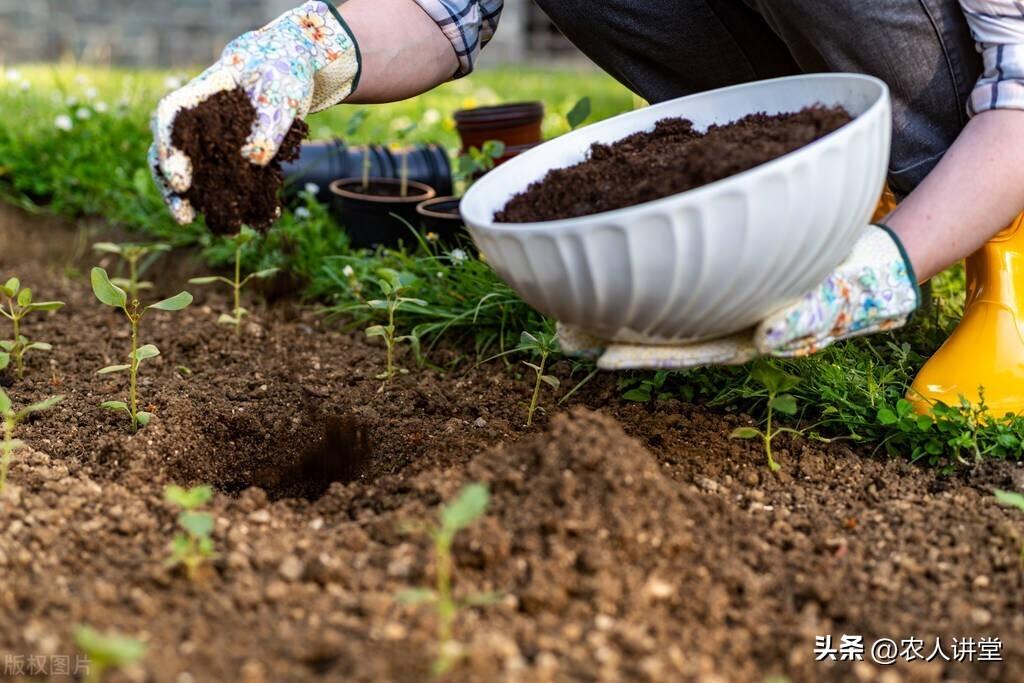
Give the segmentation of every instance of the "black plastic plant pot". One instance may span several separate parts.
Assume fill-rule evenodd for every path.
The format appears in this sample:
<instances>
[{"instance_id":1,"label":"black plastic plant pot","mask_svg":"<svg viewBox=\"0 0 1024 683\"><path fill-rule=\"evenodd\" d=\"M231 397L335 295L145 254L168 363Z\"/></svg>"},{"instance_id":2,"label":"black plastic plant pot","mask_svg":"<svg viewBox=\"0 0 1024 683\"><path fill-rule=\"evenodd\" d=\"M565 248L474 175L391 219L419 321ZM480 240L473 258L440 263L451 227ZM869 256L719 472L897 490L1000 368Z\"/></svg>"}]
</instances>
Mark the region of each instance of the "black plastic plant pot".
<instances>
[{"instance_id":1,"label":"black plastic plant pot","mask_svg":"<svg viewBox=\"0 0 1024 683\"><path fill-rule=\"evenodd\" d=\"M321 202L328 203L333 199L329 186L334 180L362 176L364 160L369 154L370 166L369 175L375 178L389 178L397 180L401 178L402 152L393 152L383 145L348 146L341 140L336 138L331 140L307 142L302 145L300 159L283 164L286 181L286 194L289 200L294 199L297 193L309 184L317 185L319 191L317 197ZM441 194L450 195L453 190L450 164L446 150L436 144L420 144L410 147L408 162L408 178L436 189Z\"/></svg>"},{"instance_id":2,"label":"black plastic plant pot","mask_svg":"<svg viewBox=\"0 0 1024 683\"><path fill-rule=\"evenodd\" d=\"M461 236L466 234L463 220L459 210L461 199L457 197L449 196L445 197L437 197L421 202L416 208L419 219L419 224L424 235L435 234L441 241L453 243Z\"/></svg>"},{"instance_id":3,"label":"black plastic plant pot","mask_svg":"<svg viewBox=\"0 0 1024 683\"><path fill-rule=\"evenodd\" d=\"M356 248L372 248L378 246L396 247L401 242L412 244L415 238L410 229L419 227L419 217L416 210L417 205L434 197L437 193L429 185L409 180L406 196L401 196L401 181L388 178L371 178L368 186L364 187L362 178L344 178L330 183L332 213L344 227L350 238L351 245Z\"/></svg>"}]
</instances>

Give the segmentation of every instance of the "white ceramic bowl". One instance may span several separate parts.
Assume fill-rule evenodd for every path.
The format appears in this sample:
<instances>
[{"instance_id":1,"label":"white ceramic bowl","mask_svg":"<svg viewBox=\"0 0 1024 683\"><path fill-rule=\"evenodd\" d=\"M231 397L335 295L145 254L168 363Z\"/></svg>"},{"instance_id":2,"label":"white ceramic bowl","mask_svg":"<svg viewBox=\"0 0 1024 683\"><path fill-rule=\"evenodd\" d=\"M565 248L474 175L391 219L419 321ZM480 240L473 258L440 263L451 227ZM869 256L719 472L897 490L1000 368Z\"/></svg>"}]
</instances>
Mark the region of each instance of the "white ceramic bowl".
<instances>
[{"instance_id":1,"label":"white ceramic bowl","mask_svg":"<svg viewBox=\"0 0 1024 683\"><path fill-rule=\"evenodd\" d=\"M870 218L884 186L891 136L891 106L887 85L872 77L849 74L819 74L762 81L689 96L621 115L544 143L488 173L467 192L460 208L473 239L500 276L531 305L542 313L608 339L662 343L716 338L743 330L813 288L846 257ZM493 216L511 198L552 169L578 164L594 142L611 143L635 132L653 129L655 122L668 117L686 117L700 130L713 123L727 123L754 112L791 112L815 104L843 105L855 118L850 124L801 149L743 173L691 191L628 208L578 218L523 224L496 223Z\"/></svg>"}]
</instances>

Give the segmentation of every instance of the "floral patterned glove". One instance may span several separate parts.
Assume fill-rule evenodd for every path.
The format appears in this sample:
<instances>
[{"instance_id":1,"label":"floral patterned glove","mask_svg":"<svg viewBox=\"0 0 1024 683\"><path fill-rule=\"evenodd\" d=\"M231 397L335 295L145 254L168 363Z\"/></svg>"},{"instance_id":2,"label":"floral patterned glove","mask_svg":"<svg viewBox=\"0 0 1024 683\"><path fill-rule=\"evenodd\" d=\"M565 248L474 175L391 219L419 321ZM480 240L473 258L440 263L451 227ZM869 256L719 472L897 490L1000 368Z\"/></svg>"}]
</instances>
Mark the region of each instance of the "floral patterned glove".
<instances>
[{"instance_id":1,"label":"floral patterned glove","mask_svg":"<svg viewBox=\"0 0 1024 683\"><path fill-rule=\"evenodd\" d=\"M748 330L726 338L694 344L666 345L625 344L603 341L573 326L558 324L558 336L563 351L572 355L596 358L598 367L604 370L665 369L679 370L711 365L741 365L763 355L793 357L811 354L838 340L897 328L905 324L920 302L920 292L911 266L897 237L886 226L868 226L848 258L822 284L799 300L767 318L752 332Z\"/></svg>"},{"instance_id":2,"label":"floral patterned glove","mask_svg":"<svg viewBox=\"0 0 1024 683\"><path fill-rule=\"evenodd\" d=\"M196 215L188 201L179 196L191 187L192 161L171 143L174 122L179 111L193 107L219 92L239 87L246 92L257 112L257 118L247 142L241 150L242 156L257 165L265 165L273 159L295 119L337 104L349 96L358 85L361 60L355 39L332 3L312 0L284 14L263 28L244 34L228 44L217 62L184 87L168 95L159 103L152 125L155 141L149 152L150 167L174 218L181 224L191 223Z\"/></svg>"},{"instance_id":3,"label":"floral patterned glove","mask_svg":"<svg viewBox=\"0 0 1024 683\"><path fill-rule=\"evenodd\" d=\"M857 242L850 255L822 284L799 300L764 320L755 332L754 343L761 354L785 357L795 357L809 355L839 340L903 327L920 304L921 294L913 269L901 243L891 229L883 225L870 225Z\"/></svg>"}]
</instances>

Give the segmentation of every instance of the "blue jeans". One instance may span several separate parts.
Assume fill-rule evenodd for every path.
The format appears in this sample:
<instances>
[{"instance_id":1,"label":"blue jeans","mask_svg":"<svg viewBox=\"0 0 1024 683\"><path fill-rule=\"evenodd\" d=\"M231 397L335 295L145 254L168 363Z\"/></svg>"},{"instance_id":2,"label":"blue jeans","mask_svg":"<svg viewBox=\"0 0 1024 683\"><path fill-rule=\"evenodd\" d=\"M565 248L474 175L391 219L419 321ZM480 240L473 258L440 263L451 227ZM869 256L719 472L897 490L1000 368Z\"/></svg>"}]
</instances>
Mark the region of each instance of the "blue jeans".
<instances>
[{"instance_id":1,"label":"blue jeans","mask_svg":"<svg viewBox=\"0 0 1024 683\"><path fill-rule=\"evenodd\" d=\"M899 195L906 195L929 173L967 123L966 100L983 67L957 0L602 0L537 0L564 34L587 55L626 86L652 102L749 81L808 72L857 72L873 75L887 82L893 92L894 134L889 174L890 187Z\"/></svg>"}]
</instances>

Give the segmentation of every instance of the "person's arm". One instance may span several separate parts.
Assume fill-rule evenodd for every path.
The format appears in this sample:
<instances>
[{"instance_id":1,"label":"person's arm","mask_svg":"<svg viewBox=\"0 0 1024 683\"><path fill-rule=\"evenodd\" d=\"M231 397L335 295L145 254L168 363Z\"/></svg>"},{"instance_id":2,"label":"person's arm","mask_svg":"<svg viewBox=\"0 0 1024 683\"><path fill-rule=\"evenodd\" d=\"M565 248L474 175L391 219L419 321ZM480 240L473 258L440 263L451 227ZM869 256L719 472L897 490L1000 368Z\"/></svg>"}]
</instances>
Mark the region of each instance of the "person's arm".
<instances>
[{"instance_id":1,"label":"person's arm","mask_svg":"<svg viewBox=\"0 0 1024 683\"><path fill-rule=\"evenodd\" d=\"M886 220L902 241L919 279L923 281L976 250L1003 228L1024 208L1024 37L1024 9L1015 0L960 0L985 62L985 71L972 95L968 106L973 118L931 174Z\"/></svg>"}]
</instances>

